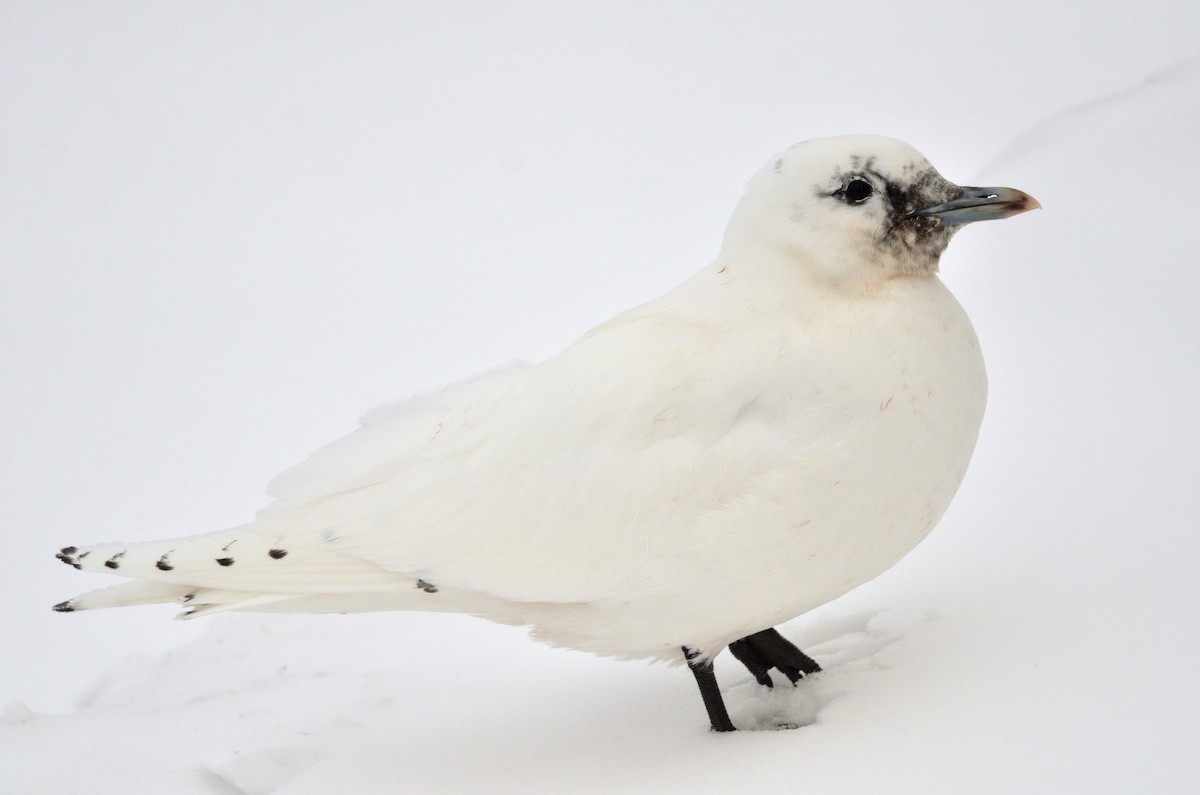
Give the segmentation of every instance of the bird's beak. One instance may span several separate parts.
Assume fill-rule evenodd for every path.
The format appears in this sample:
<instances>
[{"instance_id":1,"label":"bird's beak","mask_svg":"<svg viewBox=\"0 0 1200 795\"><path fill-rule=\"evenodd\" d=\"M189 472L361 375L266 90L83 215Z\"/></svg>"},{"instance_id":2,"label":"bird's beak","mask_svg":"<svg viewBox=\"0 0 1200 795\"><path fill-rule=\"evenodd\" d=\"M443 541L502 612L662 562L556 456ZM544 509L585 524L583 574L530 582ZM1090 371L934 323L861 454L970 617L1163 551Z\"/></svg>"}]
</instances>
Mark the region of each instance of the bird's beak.
<instances>
[{"instance_id":1,"label":"bird's beak","mask_svg":"<svg viewBox=\"0 0 1200 795\"><path fill-rule=\"evenodd\" d=\"M1042 207L1037 200L1022 191L1005 187L976 187L962 186L962 193L958 198L930 207L913 212L911 216L933 216L938 218L943 226L960 225L985 220L1003 219L1021 213Z\"/></svg>"}]
</instances>

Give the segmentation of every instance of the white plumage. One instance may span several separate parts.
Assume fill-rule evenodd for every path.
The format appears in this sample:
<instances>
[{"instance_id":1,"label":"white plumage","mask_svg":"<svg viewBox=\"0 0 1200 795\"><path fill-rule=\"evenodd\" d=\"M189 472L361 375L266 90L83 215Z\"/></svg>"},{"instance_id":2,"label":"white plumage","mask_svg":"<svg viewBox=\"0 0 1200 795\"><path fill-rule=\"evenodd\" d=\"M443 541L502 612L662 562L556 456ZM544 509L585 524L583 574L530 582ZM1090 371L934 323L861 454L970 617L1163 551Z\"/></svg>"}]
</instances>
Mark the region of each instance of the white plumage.
<instances>
[{"instance_id":1,"label":"white plumage","mask_svg":"<svg viewBox=\"0 0 1200 795\"><path fill-rule=\"evenodd\" d=\"M986 387L980 348L966 315L936 275L938 258L953 231L967 221L1011 215L1037 204L1016 190L959 188L941 178L920 154L901 142L868 135L800 143L773 159L752 181L733 215L718 260L669 293L600 325L548 362L498 370L424 398L371 413L358 431L329 445L270 484L273 501L248 525L211 534L144 544L66 548L59 556L76 567L125 575L136 582L80 596L57 607L64 610L181 599L192 616L223 609L333 612L402 609L463 612L530 627L547 642L618 657L681 660L682 645L709 657L728 644L825 603L888 569L925 536L944 512L964 475L982 418Z\"/></svg>"}]
</instances>

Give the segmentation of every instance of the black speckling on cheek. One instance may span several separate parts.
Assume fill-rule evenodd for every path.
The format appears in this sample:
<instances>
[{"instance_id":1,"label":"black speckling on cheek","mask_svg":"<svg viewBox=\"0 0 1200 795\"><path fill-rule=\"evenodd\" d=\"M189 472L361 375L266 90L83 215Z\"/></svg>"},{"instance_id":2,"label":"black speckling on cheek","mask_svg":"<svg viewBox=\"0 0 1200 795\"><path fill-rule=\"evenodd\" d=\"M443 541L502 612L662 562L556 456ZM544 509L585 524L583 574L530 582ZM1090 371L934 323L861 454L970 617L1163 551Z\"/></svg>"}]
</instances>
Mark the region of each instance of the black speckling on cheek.
<instances>
[{"instance_id":1,"label":"black speckling on cheek","mask_svg":"<svg viewBox=\"0 0 1200 795\"><path fill-rule=\"evenodd\" d=\"M216 559L216 561L220 566L227 567L232 566L235 562L234 558L226 557L224 558Z\"/></svg>"},{"instance_id":2,"label":"black speckling on cheek","mask_svg":"<svg viewBox=\"0 0 1200 795\"><path fill-rule=\"evenodd\" d=\"M961 190L944 179L935 170L927 169L916 179L906 184L897 184L891 180L886 182L885 190L889 203L889 221L894 225L916 210L954 198L956 193L961 194Z\"/></svg>"},{"instance_id":3,"label":"black speckling on cheek","mask_svg":"<svg viewBox=\"0 0 1200 795\"><path fill-rule=\"evenodd\" d=\"M917 269L935 271L938 259L956 230L954 227L943 227L937 218L911 215L914 211L955 198L962 190L941 177L935 170L928 168L913 181L905 184L886 181L884 190L887 198L887 230L878 245L898 255L905 261L915 262Z\"/></svg>"},{"instance_id":4,"label":"black speckling on cheek","mask_svg":"<svg viewBox=\"0 0 1200 795\"><path fill-rule=\"evenodd\" d=\"M277 560L283 558L288 554L287 550L283 549L272 549L268 551L268 555L272 558Z\"/></svg>"}]
</instances>

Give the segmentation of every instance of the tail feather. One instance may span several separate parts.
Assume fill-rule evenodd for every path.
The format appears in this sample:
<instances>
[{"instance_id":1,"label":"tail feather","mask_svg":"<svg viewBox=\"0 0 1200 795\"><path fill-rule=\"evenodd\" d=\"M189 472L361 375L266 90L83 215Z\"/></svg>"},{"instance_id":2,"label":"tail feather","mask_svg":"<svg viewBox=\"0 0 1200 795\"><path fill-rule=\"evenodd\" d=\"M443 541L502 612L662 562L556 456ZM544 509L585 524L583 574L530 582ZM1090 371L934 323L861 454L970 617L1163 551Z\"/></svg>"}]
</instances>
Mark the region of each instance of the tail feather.
<instances>
[{"instance_id":1,"label":"tail feather","mask_svg":"<svg viewBox=\"0 0 1200 795\"><path fill-rule=\"evenodd\" d=\"M176 617L182 620L229 610L253 610L265 605L296 599L296 595L288 594L253 593L199 588L189 585L144 581L132 581L85 593L54 606L54 611L67 612L160 603L177 602L185 605L187 609Z\"/></svg>"},{"instance_id":2,"label":"tail feather","mask_svg":"<svg viewBox=\"0 0 1200 795\"><path fill-rule=\"evenodd\" d=\"M124 575L133 581L85 593L53 606L55 611L66 612L176 601L185 607L178 619L189 619L226 611L344 613L402 610L470 613L509 623L525 624L524 614L515 615L506 601L481 593L434 584L415 576L394 572L322 545L279 547L268 544L257 534L228 531L208 535L139 544L106 544L85 548L66 547L57 554L62 561L77 568ZM231 556L237 550L233 564L227 565L216 555Z\"/></svg>"},{"instance_id":3,"label":"tail feather","mask_svg":"<svg viewBox=\"0 0 1200 795\"><path fill-rule=\"evenodd\" d=\"M198 567L201 556L207 557L206 553L214 553L205 563L216 563L218 558L228 558L228 547L238 539L239 528L189 537L129 544L119 542L94 545L82 548L68 546L59 551L56 556L61 561L78 569L103 573L115 573L138 579L163 579L154 574L171 572L175 567L172 558L178 549L190 550L185 560L193 567Z\"/></svg>"},{"instance_id":4,"label":"tail feather","mask_svg":"<svg viewBox=\"0 0 1200 795\"><path fill-rule=\"evenodd\" d=\"M140 581L132 581L88 592L54 606L54 611L63 612L143 604L161 603L186 600L192 589L185 585Z\"/></svg>"},{"instance_id":5,"label":"tail feather","mask_svg":"<svg viewBox=\"0 0 1200 795\"><path fill-rule=\"evenodd\" d=\"M181 620L188 620L220 612L245 610L252 611L260 610L268 605L294 601L299 598L294 594L253 593L199 589L186 603L188 609L175 617Z\"/></svg>"},{"instance_id":6,"label":"tail feather","mask_svg":"<svg viewBox=\"0 0 1200 795\"><path fill-rule=\"evenodd\" d=\"M330 594L377 594L405 592L422 587L419 579L349 555L327 543L291 544L245 527L197 536L132 544L110 543L83 548L65 547L56 556L66 564L79 569L126 576L136 581L91 592L54 606L60 612L126 605L178 601L189 605L185 617L227 610L248 609L307 596Z\"/></svg>"}]
</instances>

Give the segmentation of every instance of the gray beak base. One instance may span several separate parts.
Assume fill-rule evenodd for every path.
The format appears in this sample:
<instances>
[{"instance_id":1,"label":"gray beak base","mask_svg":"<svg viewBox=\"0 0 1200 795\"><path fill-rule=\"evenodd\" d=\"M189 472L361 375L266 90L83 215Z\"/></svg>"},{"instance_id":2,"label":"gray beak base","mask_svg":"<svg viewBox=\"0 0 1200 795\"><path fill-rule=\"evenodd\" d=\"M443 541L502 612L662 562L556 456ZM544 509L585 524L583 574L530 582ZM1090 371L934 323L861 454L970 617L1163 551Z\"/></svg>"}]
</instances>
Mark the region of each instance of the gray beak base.
<instances>
[{"instance_id":1,"label":"gray beak base","mask_svg":"<svg viewBox=\"0 0 1200 795\"><path fill-rule=\"evenodd\" d=\"M963 186L961 196L941 204L913 212L912 216L930 216L937 217L943 225L960 225L978 221L1002 219L1041 207L1036 199L1019 190L1003 187L975 187Z\"/></svg>"}]
</instances>

